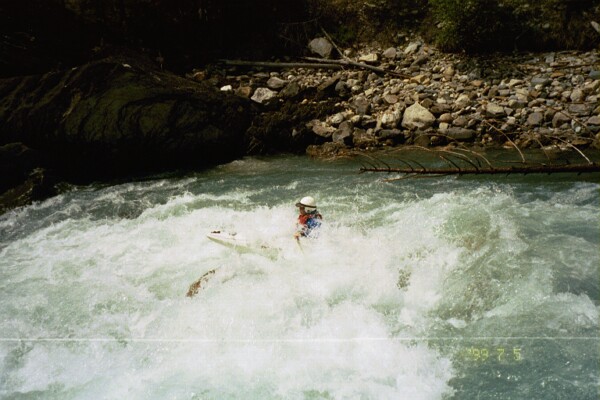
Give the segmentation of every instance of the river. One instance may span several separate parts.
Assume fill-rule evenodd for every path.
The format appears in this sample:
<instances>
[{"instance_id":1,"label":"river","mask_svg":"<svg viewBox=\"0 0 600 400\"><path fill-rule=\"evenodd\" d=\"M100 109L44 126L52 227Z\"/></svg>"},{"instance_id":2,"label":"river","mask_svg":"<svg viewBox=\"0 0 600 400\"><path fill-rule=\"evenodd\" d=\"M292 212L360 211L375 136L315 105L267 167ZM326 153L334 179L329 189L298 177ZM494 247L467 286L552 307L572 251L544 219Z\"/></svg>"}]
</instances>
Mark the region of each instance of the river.
<instances>
[{"instance_id":1,"label":"river","mask_svg":"<svg viewBox=\"0 0 600 400\"><path fill-rule=\"evenodd\" d=\"M599 379L599 341L600 193L597 175L540 175L485 177L438 177L384 182L381 175L356 173L360 165L352 161L324 162L294 156L243 159L199 173L115 184L77 187L56 197L0 215L0 399L403 399L597 399ZM293 239L296 214L294 203L307 194L316 198L324 220L318 240L303 240L301 249ZM233 231L280 250L273 257L256 252L240 253L206 239L211 230ZM197 295L185 297L191 283L209 272Z\"/></svg>"}]
</instances>

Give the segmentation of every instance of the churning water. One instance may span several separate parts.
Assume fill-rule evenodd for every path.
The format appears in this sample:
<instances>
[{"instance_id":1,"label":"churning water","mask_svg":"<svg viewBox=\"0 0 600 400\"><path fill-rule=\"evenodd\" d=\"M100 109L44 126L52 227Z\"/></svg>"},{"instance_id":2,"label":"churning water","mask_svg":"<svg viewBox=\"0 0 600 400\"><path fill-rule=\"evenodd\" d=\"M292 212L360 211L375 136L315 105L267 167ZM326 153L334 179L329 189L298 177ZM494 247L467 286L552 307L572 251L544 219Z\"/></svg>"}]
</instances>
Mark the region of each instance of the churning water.
<instances>
[{"instance_id":1,"label":"churning water","mask_svg":"<svg viewBox=\"0 0 600 400\"><path fill-rule=\"evenodd\" d=\"M196 175L106 186L82 187L43 202L0 216L0 398L13 399L568 399L598 398L600 271L599 187L594 178L569 175L484 178L444 177L383 182L378 175L358 174L356 163L322 163L299 157L240 160ZM319 239L298 246L292 238L296 215L295 202L304 195L315 196L324 220ZM282 250L275 256L238 252L207 240L206 234L215 229L239 233ZM189 285L208 272L197 295L186 298Z\"/></svg>"}]
</instances>

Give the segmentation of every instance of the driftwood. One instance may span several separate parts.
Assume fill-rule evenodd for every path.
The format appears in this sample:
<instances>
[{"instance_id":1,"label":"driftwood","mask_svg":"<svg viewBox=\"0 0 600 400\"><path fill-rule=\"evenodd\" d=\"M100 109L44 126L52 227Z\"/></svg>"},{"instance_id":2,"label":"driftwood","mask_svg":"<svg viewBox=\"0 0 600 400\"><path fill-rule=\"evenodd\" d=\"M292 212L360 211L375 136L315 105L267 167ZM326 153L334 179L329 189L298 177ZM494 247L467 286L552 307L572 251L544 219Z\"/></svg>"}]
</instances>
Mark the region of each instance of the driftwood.
<instances>
[{"instance_id":1,"label":"driftwood","mask_svg":"<svg viewBox=\"0 0 600 400\"><path fill-rule=\"evenodd\" d=\"M334 63L314 63L292 62L268 62L254 61L232 60L218 60L223 64L229 66L238 66L255 67L272 68L276 69L297 68L320 69L342 69L341 65Z\"/></svg>"},{"instance_id":2,"label":"driftwood","mask_svg":"<svg viewBox=\"0 0 600 400\"><path fill-rule=\"evenodd\" d=\"M516 161L516 165L506 166L496 162L492 162L482 154L466 148L431 149L419 146L408 146L386 155L386 161L381 157L361 154L363 164L359 172L380 172L405 174L400 178L386 179L392 181L420 175L466 175L529 174L542 173L546 174L557 173L587 173L600 172L600 164L592 161L580 150L571 145L586 162L572 163L567 160L563 163L543 163L528 161L522 151L511 141L512 145L519 150L521 161ZM407 151L420 151L444 162L446 166L425 166L426 162L418 162L401 155ZM392 166L393 163L402 164L399 166ZM564 142L565 147L570 147L568 143ZM559 138L553 138L562 142ZM389 160L391 154L393 160Z\"/></svg>"},{"instance_id":3,"label":"driftwood","mask_svg":"<svg viewBox=\"0 0 600 400\"><path fill-rule=\"evenodd\" d=\"M363 63L353 61L349 59L337 60L332 60L319 58L309 57L305 57L306 60L311 61L318 63L324 63L339 65L345 67L355 67L360 69L364 69L373 71L379 74L387 74L403 78L408 78L408 75L388 70Z\"/></svg>"}]
</instances>

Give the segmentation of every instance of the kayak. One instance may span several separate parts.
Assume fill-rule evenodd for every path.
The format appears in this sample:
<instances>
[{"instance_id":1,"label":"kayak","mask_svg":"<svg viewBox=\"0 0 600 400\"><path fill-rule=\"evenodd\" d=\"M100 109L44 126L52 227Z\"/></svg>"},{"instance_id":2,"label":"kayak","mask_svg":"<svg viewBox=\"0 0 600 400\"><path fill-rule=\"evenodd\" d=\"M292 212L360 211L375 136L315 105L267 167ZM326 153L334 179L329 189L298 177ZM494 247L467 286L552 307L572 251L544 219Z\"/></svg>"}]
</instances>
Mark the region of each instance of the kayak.
<instances>
[{"instance_id":1,"label":"kayak","mask_svg":"<svg viewBox=\"0 0 600 400\"><path fill-rule=\"evenodd\" d=\"M269 246L265 244L251 241L238 234L218 231L213 231L207 235L208 239L223 246L231 248L240 253L251 253L260 254L272 258L276 258L282 249Z\"/></svg>"}]
</instances>

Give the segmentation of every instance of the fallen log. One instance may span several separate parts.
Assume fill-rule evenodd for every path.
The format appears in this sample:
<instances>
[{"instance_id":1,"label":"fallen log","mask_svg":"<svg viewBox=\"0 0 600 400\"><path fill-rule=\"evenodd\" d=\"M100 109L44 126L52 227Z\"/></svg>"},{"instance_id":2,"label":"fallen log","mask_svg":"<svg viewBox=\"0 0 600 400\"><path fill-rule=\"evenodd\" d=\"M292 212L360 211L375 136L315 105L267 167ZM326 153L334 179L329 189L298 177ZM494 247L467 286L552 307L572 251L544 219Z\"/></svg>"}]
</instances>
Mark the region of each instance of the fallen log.
<instances>
[{"instance_id":1,"label":"fallen log","mask_svg":"<svg viewBox=\"0 0 600 400\"><path fill-rule=\"evenodd\" d=\"M363 63L353 61L349 59L336 60L332 60L310 57L303 58L309 61L313 61L319 63L325 63L338 65L346 67L354 67L373 71L379 74L387 74L403 78L410 78L410 76L405 74L400 73L395 71L386 70L382 68L377 67Z\"/></svg>"},{"instance_id":2,"label":"fallen log","mask_svg":"<svg viewBox=\"0 0 600 400\"><path fill-rule=\"evenodd\" d=\"M278 68L285 69L298 68L321 69L342 69L341 65L334 63L314 63L292 62L268 62L254 61L232 60L219 60L219 62L227 66L242 66L249 67Z\"/></svg>"},{"instance_id":3,"label":"fallen log","mask_svg":"<svg viewBox=\"0 0 600 400\"><path fill-rule=\"evenodd\" d=\"M530 165L499 167L461 168L457 167L437 168L407 168L371 167L364 167L360 168L360 172L376 172L395 173L425 175L463 175L486 174L492 175L499 174L520 174L543 173L587 173L600 172L600 164L593 163L591 164L576 164L554 165Z\"/></svg>"}]
</instances>

